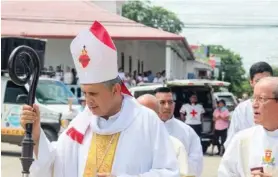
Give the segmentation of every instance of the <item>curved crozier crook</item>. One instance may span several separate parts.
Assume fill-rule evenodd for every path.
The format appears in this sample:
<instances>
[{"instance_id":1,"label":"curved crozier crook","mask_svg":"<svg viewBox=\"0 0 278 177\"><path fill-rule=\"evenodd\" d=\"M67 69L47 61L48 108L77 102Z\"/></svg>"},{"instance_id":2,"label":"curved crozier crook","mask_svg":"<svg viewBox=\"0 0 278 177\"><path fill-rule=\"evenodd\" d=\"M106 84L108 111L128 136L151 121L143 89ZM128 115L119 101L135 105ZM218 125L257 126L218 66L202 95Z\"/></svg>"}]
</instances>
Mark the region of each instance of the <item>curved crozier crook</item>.
<instances>
[{"instance_id":1,"label":"curved crozier crook","mask_svg":"<svg viewBox=\"0 0 278 177\"><path fill-rule=\"evenodd\" d=\"M30 81L30 89L28 93L28 103L29 105L33 105L35 98L35 91L37 86L41 68L40 64L40 60L38 55L35 50L30 47L23 45L14 49L11 54L9 58L8 65L9 74L12 81L16 84L20 86L23 86ZM21 62L24 67L25 73L25 77L21 77L17 75L17 68L16 66L17 62ZM28 66L27 62L24 57L25 56L29 61L32 66Z\"/></svg>"},{"instance_id":2,"label":"curved crozier crook","mask_svg":"<svg viewBox=\"0 0 278 177\"><path fill-rule=\"evenodd\" d=\"M40 74L41 66L39 57L35 50L30 47L23 45L15 48L12 52L9 58L8 63L8 68L10 77L12 81L16 84L20 86L24 86L26 83L30 81L30 85L28 95L28 105L32 106L34 103L36 90ZM25 135L22 142L22 148L21 161L23 170L22 171L23 176L29 176L29 170L32 163L34 159L33 158L33 149L34 143L32 137L32 124L26 124ZM21 62L21 65L23 65L25 77L20 77L17 73L17 62ZM27 61L25 61L26 57L30 62L29 66Z\"/></svg>"}]
</instances>

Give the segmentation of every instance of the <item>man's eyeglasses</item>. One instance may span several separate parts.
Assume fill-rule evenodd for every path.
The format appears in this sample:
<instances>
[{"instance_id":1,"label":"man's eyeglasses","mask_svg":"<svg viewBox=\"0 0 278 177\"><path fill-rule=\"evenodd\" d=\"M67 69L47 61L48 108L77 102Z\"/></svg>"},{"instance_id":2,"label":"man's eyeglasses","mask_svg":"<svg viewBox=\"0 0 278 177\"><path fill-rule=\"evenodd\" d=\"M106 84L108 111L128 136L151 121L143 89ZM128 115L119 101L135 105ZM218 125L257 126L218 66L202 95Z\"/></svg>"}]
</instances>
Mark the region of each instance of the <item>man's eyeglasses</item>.
<instances>
[{"instance_id":1,"label":"man's eyeglasses","mask_svg":"<svg viewBox=\"0 0 278 177\"><path fill-rule=\"evenodd\" d=\"M253 96L251 99L252 102L258 101L256 102L261 103L265 103L269 100L274 100L278 101L278 98L273 98L261 97L257 97Z\"/></svg>"}]
</instances>

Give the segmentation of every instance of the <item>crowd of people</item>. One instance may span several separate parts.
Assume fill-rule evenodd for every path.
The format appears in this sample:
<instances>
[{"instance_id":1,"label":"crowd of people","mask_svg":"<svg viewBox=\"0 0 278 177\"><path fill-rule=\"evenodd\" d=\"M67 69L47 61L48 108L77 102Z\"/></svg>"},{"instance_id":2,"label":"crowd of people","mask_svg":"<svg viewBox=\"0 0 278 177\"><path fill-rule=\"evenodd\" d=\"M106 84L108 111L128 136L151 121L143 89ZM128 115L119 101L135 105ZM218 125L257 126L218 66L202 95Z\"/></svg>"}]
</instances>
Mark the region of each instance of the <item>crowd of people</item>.
<instances>
[{"instance_id":1,"label":"crowd of people","mask_svg":"<svg viewBox=\"0 0 278 177\"><path fill-rule=\"evenodd\" d=\"M126 86L128 88L145 83L163 83L165 80L165 70L158 72L154 75L151 70L141 73L137 73L136 69L132 74L127 72L124 72L122 68L119 68L119 76ZM48 68L44 68L42 73L42 77L53 78L63 82L67 85L74 85L79 84L79 79L75 68L70 68L68 65L64 71L61 66L61 65L56 67L56 70L54 70L53 66L49 66Z\"/></svg>"},{"instance_id":2,"label":"crowd of people","mask_svg":"<svg viewBox=\"0 0 278 177\"><path fill-rule=\"evenodd\" d=\"M165 79L166 79L165 74L165 70L161 71L162 72L157 72L155 76L150 70L142 73L137 74L137 71L134 71L133 74L129 73L125 73L121 67L119 70L119 76L128 88L131 87L142 84L143 83L164 83Z\"/></svg>"},{"instance_id":3,"label":"crowd of people","mask_svg":"<svg viewBox=\"0 0 278 177\"><path fill-rule=\"evenodd\" d=\"M24 105L21 114L21 123L24 128L26 123L33 123L33 134L35 159L30 170L30 176L55 177L89 177L93 176L100 177L171 177L188 176L201 177L203 169L203 155L200 138L202 115L205 111L202 105L198 104L197 96L192 94L189 103L183 105L180 110L181 120L176 119L173 114L175 105L171 88L165 87L156 88L155 95L143 95L135 100L118 76L119 72L117 68L117 52L112 40L107 31L99 22L95 21L89 30L83 30L73 39L70 48L79 77L79 81L86 100L86 107L72 121L68 127L56 142L50 143L40 126L40 112L37 105ZM219 153L223 155L217 172L219 177L278 177L278 171L278 111L278 77L272 77L273 73L272 68L264 61L253 64L250 70L250 82L254 90L253 96L237 106L230 119L224 100L218 100L218 105L213 114L216 141L221 140L219 146ZM79 59L80 51L84 46L88 46L90 58L94 64L81 68ZM109 66L110 70L99 69Z\"/></svg>"},{"instance_id":4,"label":"crowd of people","mask_svg":"<svg viewBox=\"0 0 278 177\"><path fill-rule=\"evenodd\" d=\"M43 68L41 77L52 78L63 82L68 85L74 85L78 84L78 78L77 73L75 68L70 68L68 65L64 71L61 66L60 64L58 67L57 65L55 71L52 65L47 68Z\"/></svg>"}]
</instances>

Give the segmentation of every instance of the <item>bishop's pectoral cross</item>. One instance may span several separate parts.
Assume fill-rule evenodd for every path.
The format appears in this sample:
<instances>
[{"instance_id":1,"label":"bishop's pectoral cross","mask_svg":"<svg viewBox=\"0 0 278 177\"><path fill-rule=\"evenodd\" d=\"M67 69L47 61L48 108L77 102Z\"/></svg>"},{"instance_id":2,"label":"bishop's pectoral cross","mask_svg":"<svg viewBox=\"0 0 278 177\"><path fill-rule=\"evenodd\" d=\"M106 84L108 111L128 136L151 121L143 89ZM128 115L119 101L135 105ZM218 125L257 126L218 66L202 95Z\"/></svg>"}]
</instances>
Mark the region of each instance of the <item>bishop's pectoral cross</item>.
<instances>
[{"instance_id":1,"label":"bishop's pectoral cross","mask_svg":"<svg viewBox=\"0 0 278 177\"><path fill-rule=\"evenodd\" d=\"M191 114L194 119L197 113L194 109L189 113Z\"/></svg>"}]
</instances>

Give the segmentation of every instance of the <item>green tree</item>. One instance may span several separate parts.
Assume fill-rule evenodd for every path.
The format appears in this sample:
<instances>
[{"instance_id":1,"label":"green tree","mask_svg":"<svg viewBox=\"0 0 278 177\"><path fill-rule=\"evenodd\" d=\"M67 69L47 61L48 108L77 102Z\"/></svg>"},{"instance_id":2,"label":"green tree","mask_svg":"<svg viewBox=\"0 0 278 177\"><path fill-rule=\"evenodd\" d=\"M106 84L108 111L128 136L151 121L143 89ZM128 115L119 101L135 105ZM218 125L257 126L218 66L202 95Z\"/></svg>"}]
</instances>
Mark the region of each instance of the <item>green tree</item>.
<instances>
[{"instance_id":1,"label":"green tree","mask_svg":"<svg viewBox=\"0 0 278 177\"><path fill-rule=\"evenodd\" d=\"M218 80L222 80L222 72L226 73L225 74L224 77L224 81L230 82L231 84L228 89L236 95L239 96L246 92L250 93L252 90L249 84L248 79L244 77L245 73L245 71L243 67L242 60L241 56L233 52L228 49L226 49L222 46L218 45L210 45L210 53L215 55L221 57L221 63L220 74Z\"/></svg>"},{"instance_id":2,"label":"green tree","mask_svg":"<svg viewBox=\"0 0 278 177\"><path fill-rule=\"evenodd\" d=\"M278 66L272 66L273 70L273 74L274 76L278 76Z\"/></svg>"},{"instance_id":3,"label":"green tree","mask_svg":"<svg viewBox=\"0 0 278 177\"><path fill-rule=\"evenodd\" d=\"M176 14L162 7L158 6L153 6L150 1L128 1L127 3L123 5L122 10L122 15L125 17L150 27L161 29L168 32L177 33L177 34L181 32L184 26L184 22L180 21Z\"/></svg>"},{"instance_id":4,"label":"green tree","mask_svg":"<svg viewBox=\"0 0 278 177\"><path fill-rule=\"evenodd\" d=\"M242 93L248 93L248 95L252 95L253 94L253 90L249 82L249 78L245 78L245 79L242 83L241 85ZM276 76L277 78L278 74L278 67L276 66L272 66L273 70L273 72L274 76Z\"/></svg>"},{"instance_id":5,"label":"green tree","mask_svg":"<svg viewBox=\"0 0 278 177\"><path fill-rule=\"evenodd\" d=\"M242 91L241 89L241 95L237 95L240 96L244 93L247 93L250 97L253 93L253 90L250 84L249 78L244 78L246 79L242 82L241 87Z\"/></svg>"}]
</instances>

